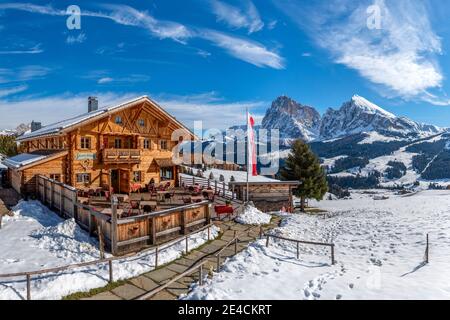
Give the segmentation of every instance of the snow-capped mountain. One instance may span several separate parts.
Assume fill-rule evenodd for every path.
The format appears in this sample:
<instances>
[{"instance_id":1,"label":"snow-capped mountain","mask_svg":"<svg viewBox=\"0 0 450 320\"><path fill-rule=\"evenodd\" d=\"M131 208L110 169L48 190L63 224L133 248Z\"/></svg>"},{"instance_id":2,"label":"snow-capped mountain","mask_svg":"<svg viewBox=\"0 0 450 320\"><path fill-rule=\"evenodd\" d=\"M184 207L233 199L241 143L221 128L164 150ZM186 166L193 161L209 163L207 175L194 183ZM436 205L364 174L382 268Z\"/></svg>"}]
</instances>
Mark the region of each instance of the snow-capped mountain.
<instances>
[{"instance_id":1,"label":"snow-capped mountain","mask_svg":"<svg viewBox=\"0 0 450 320\"><path fill-rule=\"evenodd\" d=\"M14 136L19 136L25 133L31 129L31 125L29 124L24 124L22 123L14 129L4 129L0 130L0 137L1 135Z\"/></svg>"},{"instance_id":2,"label":"snow-capped mountain","mask_svg":"<svg viewBox=\"0 0 450 320\"><path fill-rule=\"evenodd\" d=\"M317 139L319 134L321 119L320 115L313 107L302 105L287 96L280 96L275 100L267 111L262 121L262 129L280 129L280 139L285 140L299 138L309 141Z\"/></svg>"},{"instance_id":3,"label":"snow-capped mountain","mask_svg":"<svg viewBox=\"0 0 450 320\"><path fill-rule=\"evenodd\" d=\"M339 110L328 109L322 118L320 128L320 139L330 139L358 133L374 131L383 134L389 134L400 137L407 137L412 134L417 135L424 135L424 136L441 132L443 130L433 125L421 124L404 117L398 117L393 114L370 102L364 98L354 94L350 101L344 103Z\"/></svg>"}]
</instances>

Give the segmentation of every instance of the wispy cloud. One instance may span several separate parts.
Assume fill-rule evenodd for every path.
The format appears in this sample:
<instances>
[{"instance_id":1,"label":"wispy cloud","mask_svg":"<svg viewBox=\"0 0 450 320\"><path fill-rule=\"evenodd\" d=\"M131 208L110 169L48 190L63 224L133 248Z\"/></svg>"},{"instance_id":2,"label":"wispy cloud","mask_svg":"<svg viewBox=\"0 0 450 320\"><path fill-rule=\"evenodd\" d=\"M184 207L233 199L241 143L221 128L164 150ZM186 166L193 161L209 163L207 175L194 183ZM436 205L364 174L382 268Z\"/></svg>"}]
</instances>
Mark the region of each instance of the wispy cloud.
<instances>
[{"instance_id":1,"label":"wispy cloud","mask_svg":"<svg viewBox=\"0 0 450 320\"><path fill-rule=\"evenodd\" d=\"M30 96L17 99L0 99L0 114L8 114L8 117L0 117L0 128L13 128L21 123L28 123L33 120L42 121L44 125L81 114L87 111L87 97L91 95L97 96L101 107L108 106L123 102L144 94L140 92L129 93L125 94L108 92L90 92L88 93L66 93L58 95L44 97ZM258 113L259 108L267 106L268 102L260 101L228 101L214 92L208 92L199 94L182 96L165 94L151 95L162 107L173 115L187 126L192 128L195 121L203 121L204 129L213 128L224 129L237 124L245 124L245 108L252 110L258 120L264 115Z\"/></svg>"},{"instance_id":2,"label":"wispy cloud","mask_svg":"<svg viewBox=\"0 0 450 320\"><path fill-rule=\"evenodd\" d=\"M82 43L87 39L86 35L83 33L81 33L76 36L70 35L66 38L66 43L72 45L70 44Z\"/></svg>"},{"instance_id":3,"label":"wispy cloud","mask_svg":"<svg viewBox=\"0 0 450 320\"><path fill-rule=\"evenodd\" d=\"M97 84L104 85L123 85L150 81L150 76L143 74L130 74L126 76L116 76L112 75L110 71L104 70L93 70L81 78L92 80L97 82Z\"/></svg>"},{"instance_id":4,"label":"wispy cloud","mask_svg":"<svg viewBox=\"0 0 450 320\"><path fill-rule=\"evenodd\" d=\"M121 25L137 27L148 31L149 34L160 39L170 39L180 43L185 44L189 39L196 38L200 38L211 42L218 47L225 49L230 55L259 67L269 67L277 69L284 68L283 58L277 53L268 49L263 45L257 42L212 30L208 30L201 28L189 27L177 22L160 20L156 19L146 11L140 11L126 5L116 5L109 4L100 6L108 12L97 12L82 10L82 16L87 16L101 18L111 20ZM51 6L41 6L30 4L6 3L8 4L0 4L0 9L13 9L36 13L51 15L66 15L65 11L56 9ZM257 10L251 2L249 2L247 11L253 15L257 14ZM256 30L254 25L252 30Z\"/></svg>"},{"instance_id":5,"label":"wispy cloud","mask_svg":"<svg viewBox=\"0 0 450 320\"><path fill-rule=\"evenodd\" d=\"M256 116L257 121L261 121L263 114L259 114L259 110L267 106L269 102L261 101L228 101L224 98L219 96L216 92L208 92L200 94L183 96L171 95L156 95L155 100L164 108L189 127L193 126L194 121L201 121L204 129L216 128L219 129L225 129L237 124L245 124L246 118L246 109L252 110L252 113Z\"/></svg>"},{"instance_id":6,"label":"wispy cloud","mask_svg":"<svg viewBox=\"0 0 450 320\"><path fill-rule=\"evenodd\" d=\"M28 86L26 85L21 85L19 86L18 86L7 88L0 89L0 98L1 98L13 95L24 91L28 89Z\"/></svg>"},{"instance_id":7,"label":"wispy cloud","mask_svg":"<svg viewBox=\"0 0 450 320\"><path fill-rule=\"evenodd\" d=\"M267 49L261 43L250 41L250 40L233 36L214 30L202 30L199 36L210 41L215 45L226 50L230 55L259 67L268 67L276 69L284 69L284 59L276 53Z\"/></svg>"},{"instance_id":8,"label":"wispy cloud","mask_svg":"<svg viewBox=\"0 0 450 320\"><path fill-rule=\"evenodd\" d=\"M216 16L218 21L224 22L229 26L236 29L243 28L247 29L249 33L257 32L263 28L264 24L261 19L258 11L256 7L252 1L248 0L242 1L242 7L237 7L221 1L217 0L212 0L211 5L213 12Z\"/></svg>"},{"instance_id":9,"label":"wispy cloud","mask_svg":"<svg viewBox=\"0 0 450 320\"><path fill-rule=\"evenodd\" d=\"M391 97L400 97L404 99L429 99L430 95L429 91L442 87L443 76L437 62L437 55L441 54L441 39L436 35L431 26L429 13L424 2L420 1L398 0L394 1L374 0L357 1L343 0L332 2L326 0L314 2L314 5L304 2L300 3L292 0L281 0L273 2L314 39L317 44L330 52L336 63L342 64L357 71L362 77L377 85L383 95ZM375 4L380 8L381 16L381 29L368 29L367 24L368 15L367 8Z\"/></svg>"},{"instance_id":10,"label":"wispy cloud","mask_svg":"<svg viewBox=\"0 0 450 320\"><path fill-rule=\"evenodd\" d=\"M18 82L33 80L37 79L41 79L48 75L52 70L49 68L37 65L29 65L18 68L11 68L13 69L5 68L0 68L0 84Z\"/></svg>"},{"instance_id":11,"label":"wispy cloud","mask_svg":"<svg viewBox=\"0 0 450 320\"><path fill-rule=\"evenodd\" d=\"M41 44L38 44L30 48L25 48L16 49L2 50L0 48L0 55L22 54L38 54L44 52L43 48L42 50L41 48Z\"/></svg>"}]
</instances>

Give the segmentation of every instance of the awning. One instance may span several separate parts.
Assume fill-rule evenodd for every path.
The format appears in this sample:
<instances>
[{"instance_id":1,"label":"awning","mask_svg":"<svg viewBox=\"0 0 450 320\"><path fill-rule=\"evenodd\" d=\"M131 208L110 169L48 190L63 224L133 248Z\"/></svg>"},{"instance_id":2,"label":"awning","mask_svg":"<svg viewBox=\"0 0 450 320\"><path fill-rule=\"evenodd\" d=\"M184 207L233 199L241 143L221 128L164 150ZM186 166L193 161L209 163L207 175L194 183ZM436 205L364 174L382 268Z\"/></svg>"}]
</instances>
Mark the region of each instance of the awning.
<instances>
[{"instance_id":1,"label":"awning","mask_svg":"<svg viewBox=\"0 0 450 320\"><path fill-rule=\"evenodd\" d=\"M175 166L175 165L172 160L173 159L167 158L163 159L154 159L154 160L160 168L167 167L171 167Z\"/></svg>"}]
</instances>

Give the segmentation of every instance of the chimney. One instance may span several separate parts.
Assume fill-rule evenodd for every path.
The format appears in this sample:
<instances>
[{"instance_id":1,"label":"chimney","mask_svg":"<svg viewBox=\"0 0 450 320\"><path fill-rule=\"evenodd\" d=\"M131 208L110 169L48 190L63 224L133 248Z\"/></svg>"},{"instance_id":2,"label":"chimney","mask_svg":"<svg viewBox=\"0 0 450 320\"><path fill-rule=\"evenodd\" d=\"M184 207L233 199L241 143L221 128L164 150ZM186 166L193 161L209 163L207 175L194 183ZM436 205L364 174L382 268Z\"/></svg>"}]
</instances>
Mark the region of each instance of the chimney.
<instances>
[{"instance_id":1,"label":"chimney","mask_svg":"<svg viewBox=\"0 0 450 320\"><path fill-rule=\"evenodd\" d=\"M34 119L31 123L31 132L32 132L36 131L42 128L41 122L35 122Z\"/></svg>"},{"instance_id":2,"label":"chimney","mask_svg":"<svg viewBox=\"0 0 450 320\"><path fill-rule=\"evenodd\" d=\"M88 98L88 112L90 112L98 110L98 101L96 97L91 96L89 97Z\"/></svg>"}]
</instances>

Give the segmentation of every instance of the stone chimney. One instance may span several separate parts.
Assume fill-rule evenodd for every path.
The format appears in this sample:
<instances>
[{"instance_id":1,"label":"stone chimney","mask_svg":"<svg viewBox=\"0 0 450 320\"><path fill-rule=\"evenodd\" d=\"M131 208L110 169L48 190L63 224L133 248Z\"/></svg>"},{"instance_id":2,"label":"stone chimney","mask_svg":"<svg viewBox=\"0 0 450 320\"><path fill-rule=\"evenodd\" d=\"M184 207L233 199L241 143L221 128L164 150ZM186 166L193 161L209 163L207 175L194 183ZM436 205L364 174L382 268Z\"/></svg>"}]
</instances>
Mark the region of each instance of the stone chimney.
<instances>
[{"instance_id":1,"label":"stone chimney","mask_svg":"<svg viewBox=\"0 0 450 320\"><path fill-rule=\"evenodd\" d=\"M42 128L42 126L41 122L35 122L34 119L31 123L31 132L37 131L38 130Z\"/></svg>"},{"instance_id":2,"label":"stone chimney","mask_svg":"<svg viewBox=\"0 0 450 320\"><path fill-rule=\"evenodd\" d=\"M98 110L98 99L95 97L91 96L89 97L88 98L88 112L90 112Z\"/></svg>"}]
</instances>

